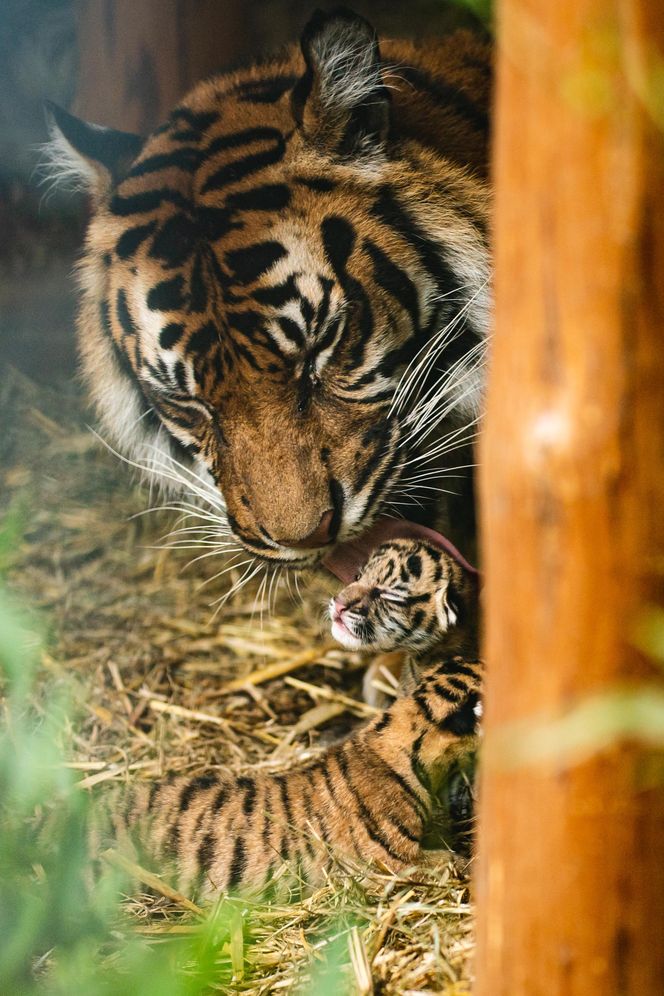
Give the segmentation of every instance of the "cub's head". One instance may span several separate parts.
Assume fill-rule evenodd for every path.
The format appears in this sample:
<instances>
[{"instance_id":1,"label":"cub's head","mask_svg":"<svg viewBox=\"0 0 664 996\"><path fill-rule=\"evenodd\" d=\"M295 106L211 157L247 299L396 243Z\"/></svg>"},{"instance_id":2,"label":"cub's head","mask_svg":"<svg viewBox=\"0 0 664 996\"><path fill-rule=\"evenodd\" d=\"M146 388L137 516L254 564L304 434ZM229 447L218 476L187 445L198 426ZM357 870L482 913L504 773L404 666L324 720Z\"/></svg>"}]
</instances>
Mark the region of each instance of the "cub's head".
<instances>
[{"instance_id":1,"label":"cub's head","mask_svg":"<svg viewBox=\"0 0 664 996\"><path fill-rule=\"evenodd\" d=\"M485 312L486 253L478 236L486 212L480 186L462 169L424 149L413 137L396 138L390 93L399 81L383 66L374 29L349 11L314 15L296 50L283 60L201 83L148 140L86 124L59 109L51 108L53 173L71 177L90 192L95 209L80 270L82 297L78 330L83 369L106 435L125 456L211 509L219 524L255 556L297 566L316 563L335 542L347 539L366 528L400 479L414 436L414 423L404 423L405 406L392 404L401 374L420 349L461 309L463 321L455 330L448 365L458 362L460 349L476 345ZM467 389L456 413L468 422L475 417L478 390ZM432 427L432 396L421 420Z\"/></svg>"},{"instance_id":2,"label":"cub's head","mask_svg":"<svg viewBox=\"0 0 664 996\"><path fill-rule=\"evenodd\" d=\"M477 597L477 586L450 555L421 540L400 539L383 544L374 552L356 579L330 601L329 610L332 623L332 636L349 649L369 649L385 651L404 649L423 651L450 638L450 631L471 622L473 611L472 601Z\"/></svg>"}]
</instances>

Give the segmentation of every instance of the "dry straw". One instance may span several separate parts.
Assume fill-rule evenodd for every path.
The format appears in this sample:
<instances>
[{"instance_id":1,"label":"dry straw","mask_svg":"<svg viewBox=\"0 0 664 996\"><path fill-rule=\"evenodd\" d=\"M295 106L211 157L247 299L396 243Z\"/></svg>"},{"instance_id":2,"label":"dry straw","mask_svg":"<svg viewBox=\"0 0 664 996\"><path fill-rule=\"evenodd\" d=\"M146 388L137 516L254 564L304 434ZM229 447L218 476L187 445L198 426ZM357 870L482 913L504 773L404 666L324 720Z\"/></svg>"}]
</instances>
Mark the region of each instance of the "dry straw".
<instances>
[{"instance_id":1,"label":"dry straw","mask_svg":"<svg viewBox=\"0 0 664 996\"><path fill-rule=\"evenodd\" d=\"M0 444L4 496L26 503L27 529L10 575L13 587L51 621L53 637L43 661L38 708L45 709L52 688L74 676L78 709L65 746L72 767L81 772L80 788L104 792L106 782L158 779L168 770L196 773L206 768L288 767L345 733L374 712L361 699L362 660L329 643L322 609L334 583L313 577L300 584L302 600L280 587L271 615L256 600L256 585L240 590L211 624L212 605L234 576L200 587L213 572L206 560L187 569L184 553L154 548L173 522L162 514L134 517L149 500L130 472L101 447L85 427L78 397L51 393L12 372L0 397L4 425L12 412L11 427ZM250 994L303 991L335 935L346 941L341 991L384 994L467 993L473 935L467 881L444 854L437 853L424 865L398 877L380 869L367 871L332 861L325 885L292 905L247 904L251 943L243 946L242 924L231 936L230 953L237 990ZM132 872L157 895L135 895L125 904L133 929L152 940L195 929L197 906L140 868ZM118 856L108 852L106 859L117 864Z\"/></svg>"}]
</instances>

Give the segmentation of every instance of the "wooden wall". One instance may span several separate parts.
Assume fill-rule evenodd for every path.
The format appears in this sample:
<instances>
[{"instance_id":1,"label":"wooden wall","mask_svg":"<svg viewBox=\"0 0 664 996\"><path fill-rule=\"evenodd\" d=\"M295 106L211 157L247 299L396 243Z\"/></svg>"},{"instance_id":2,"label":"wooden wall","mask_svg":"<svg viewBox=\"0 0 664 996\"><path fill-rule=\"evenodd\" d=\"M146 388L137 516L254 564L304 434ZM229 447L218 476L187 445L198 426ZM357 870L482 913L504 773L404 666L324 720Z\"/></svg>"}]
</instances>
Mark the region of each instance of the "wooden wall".
<instances>
[{"instance_id":1,"label":"wooden wall","mask_svg":"<svg viewBox=\"0 0 664 996\"><path fill-rule=\"evenodd\" d=\"M143 134L159 123L182 95L200 79L216 71L242 64L298 39L301 30L317 4L316 0L77 0L78 47L80 68L74 112L89 120ZM436 35L476 21L460 7L444 0L413 0L406 4L380 0L357 0L349 5L372 21L382 36Z\"/></svg>"},{"instance_id":2,"label":"wooden wall","mask_svg":"<svg viewBox=\"0 0 664 996\"><path fill-rule=\"evenodd\" d=\"M74 112L87 119L137 133L146 133L163 119L169 110L196 81L214 72L237 63L251 53L251 4L230 0L81 0L78 13L79 77Z\"/></svg>"}]
</instances>

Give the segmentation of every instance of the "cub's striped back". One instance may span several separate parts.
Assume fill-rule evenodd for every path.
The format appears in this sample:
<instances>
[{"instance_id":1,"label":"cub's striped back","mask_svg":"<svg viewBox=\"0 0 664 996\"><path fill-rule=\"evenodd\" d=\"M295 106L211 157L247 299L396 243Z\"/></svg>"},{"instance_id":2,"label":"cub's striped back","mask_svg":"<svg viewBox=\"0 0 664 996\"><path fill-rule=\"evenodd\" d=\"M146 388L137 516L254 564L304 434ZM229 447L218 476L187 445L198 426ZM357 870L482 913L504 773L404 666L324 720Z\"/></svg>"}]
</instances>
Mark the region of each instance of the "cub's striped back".
<instances>
[{"instance_id":1,"label":"cub's striped back","mask_svg":"<svg viewBox=\"0 0 664 996\"><path fill-rule=\"evenodd\" d=\"M432 803L442 773L458 753L466 751L475 727L475 708L480 690L482 669L479 663L452 658L426 668L413 695L397 700L383 715L305 767L277 775L263 771L241 776L212 772L192 777L176 777L130 789L121 802L115 795L106 799L94 836L98 848L109 831L119 841L146 849L162 873L170 868L181 890L210 897L221 891L274 890L282 893L321 882L331 854L398 870L416 862L432 811Z\"/></svg>"}]
</instances>

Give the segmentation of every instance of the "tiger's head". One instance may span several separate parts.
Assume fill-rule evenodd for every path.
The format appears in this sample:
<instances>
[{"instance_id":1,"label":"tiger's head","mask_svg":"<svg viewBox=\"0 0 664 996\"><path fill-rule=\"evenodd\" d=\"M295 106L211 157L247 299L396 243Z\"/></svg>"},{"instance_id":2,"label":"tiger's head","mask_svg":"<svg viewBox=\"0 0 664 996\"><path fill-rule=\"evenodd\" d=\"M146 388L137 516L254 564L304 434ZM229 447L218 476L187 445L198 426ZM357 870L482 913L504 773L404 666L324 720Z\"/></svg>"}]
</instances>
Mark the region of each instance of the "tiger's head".
<instances>
[{"instance_id":1,"label":"tiger's head","mask_svg":"<svg viewBox=\"0 0 664 996\"><path fill-rule=\"evenodd\" d=\"M381 545L372 554L354 581L330 600L329 609L332 636L348 649L390 651L407 649L422 652L445 641L456 650L456 643L467 638L460 629L475 625L475 605L478 595L477 582L447 553L425 541L412 539L396 539Z\"/></svg>"},{"instance_id":2,"label":"tiger's head","mask_svg":"<svg viewBox=\"0 0 664 996\"><path fill-rule=\"evenodd\" d=\"M433 68L397 69L398 46L383 59L374 29L355 14L340 10L312 17L296 49L280 60L202 82L147 140L84 123L51 106L53 171L72 177L91 193L94 209L80 270L82 297L78 326L83 371L106 433L124 455L185 494L208 504L247 550L258 557L300 567L315 563L335 544L365 530L396 487L418 440L411 409L416 396L429 401L419 414L429 433L433 422L430 385L443 378L445 413L460 424L476 418L480 377L467 355L479 357L488 319L487 193L482 177L435 150L434 132L443 126L433 102ZM408 368L420 379L397 396L399 382Z\"/></svg>"}]
</instances>

